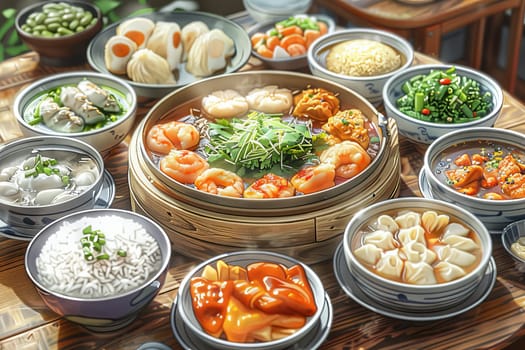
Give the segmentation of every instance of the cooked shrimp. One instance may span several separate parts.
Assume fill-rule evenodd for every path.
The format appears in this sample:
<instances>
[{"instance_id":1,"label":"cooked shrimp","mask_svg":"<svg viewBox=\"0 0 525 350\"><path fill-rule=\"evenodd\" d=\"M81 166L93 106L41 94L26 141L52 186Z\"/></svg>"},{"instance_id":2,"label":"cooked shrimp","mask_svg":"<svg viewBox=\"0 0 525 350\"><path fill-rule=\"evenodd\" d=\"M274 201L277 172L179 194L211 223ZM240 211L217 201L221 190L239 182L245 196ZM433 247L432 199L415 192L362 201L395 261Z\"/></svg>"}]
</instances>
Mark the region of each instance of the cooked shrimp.
<instances>
[{"instance_id":1,"label":"cooked shrimp","mask_svg":"<svg viewBox=\"0 0 525 350\"><path fill-rule=\"evenodd\" d=\"M146 140L148 148L156 153L167 154L173 149L184 150L182 149L189 150L194 149L199 144L200 138L199 132L193 125L177 121L171 121L166 123L154 125L148 132Z\"/></svg>"},{"instance_id":2,"label":"cooked shrimp","mask_svg":"<svg viewBox=\"0 0 525 350\"><path fill-rule=\"evenodd\" d=\"M242 178L236 174L230 171L218 168L209 168L200 174L194 181L196 188L202 191L222 196L235 197L242 197L244 190L244 183Z\"/></svg>"},{"instance_id":3,"label":"cooked shrimp","mask_svg":"<svg viewBox=\"0 0 525 350\"><path fill-rule=\"evenodd\" d=\"M288 89L284 88L280 88L276 85L269 85L262 88L257 88L250 91L246 96L250 108L263 113L284 113L289 111L293 104L293 99L292 92Z\"/></svg>"},{"instance_id":4,"label":"cooked shrimp","mask_svg":"<svg viewBox=\"0 0 525 350\"><path fill-rule=\"evenodd\" d=\"M208 162L193 151L185 150L172 150L168 155L161 160L160 165L161 171L177 181L186 184L192 184L199 175L207 169L210 168Z\"/></svg>"},{"instance_id":5,"label":"cooked shrimp","mask_svg":"<svg viewBox=\"0 0 525 350\"><path fill-rule=\"evenodd\" d=\"M244 194L244 198L279 198L292 197L295 193L295 189L291 183L286 179L280 176L270 173L268 173L261 178L257 180L245 189Z\"/></svg>"},{"instance_id":6,"label":"cooked shrimp","mask_svg":"<svg viewBox=\"0 0 525 350\"><path fill-rule=\"evenodd\" d=\"M330 164L334 166L336 175L348 179L354 177L366 168L371 163L371 158L366 151L357 142L351 141L344 141L330 147L321 153L320 157L321 163Z\"/></svg>"},{"instance_id":7,"label":"cooked shrimp","mask_svg":"<svg viewBox=\"0 0 525 350\"><path fill-rule=\"evenodd\" d=\"M249 104L245 97L238 92L232 89L228 89L224 90L218 90L206 96L202 99L202 106L205 112L211 116L217 118L227 118L238 117L248 112L249 108Z\"/></svg>"},{"instance_id":8,"label":"cooked shrimp","mask_svg":"<svg viewBox=\"0 0 525 350\"><path fill-rule=\"evenodd\" d=\"M319 165L306 167L300 170L292 177L290 181L297 191L306 194L317 192L335 186L335 169L333 165L320 163Z\"/></svg>"}]
</instances>

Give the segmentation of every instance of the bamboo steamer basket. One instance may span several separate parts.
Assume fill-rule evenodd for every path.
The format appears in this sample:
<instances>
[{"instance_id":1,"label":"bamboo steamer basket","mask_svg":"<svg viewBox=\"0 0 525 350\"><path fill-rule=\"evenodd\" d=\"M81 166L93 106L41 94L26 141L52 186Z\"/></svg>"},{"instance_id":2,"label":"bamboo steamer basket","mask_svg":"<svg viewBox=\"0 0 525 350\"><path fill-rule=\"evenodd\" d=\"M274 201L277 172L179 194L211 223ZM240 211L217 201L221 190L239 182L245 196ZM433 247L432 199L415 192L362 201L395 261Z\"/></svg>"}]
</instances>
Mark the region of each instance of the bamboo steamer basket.
<instances>
[{"instance_id":1,"label":"bamboo steamer basket","mask_svg":"<svg viewBox=\"0 0 525 350\"><path fill-rule=\"evenodd\" d=\"M155 105L137 127L130 142L129 151L129 184L132 210L153 218L165 229L172 242L173 250L181 254L203 259L207 259L217 254L246 249L265 249L296 257L308 263L331 259L335 250L341 239L346 225L354 213L367 206L382 200L398 197L400 182L400 162L397 125L393 119L388 120L360 95L341 85L300 73L271 71L236 73L208 79L191 84L168 95ZM230 87L240 87L244 90L268 85L279 85L294 90L309 87L320 87L338 93L342 108L358 108L376 125L380 138L380 150L370 165L358 176L334 187L317 193L289 198L260 200L222 197L202 192L172 180L160 171L150 158L145 147L145 136L150 128L164 119L170 119L170 112L173 108L198 97Z\"/></svg>"}]
</instances>

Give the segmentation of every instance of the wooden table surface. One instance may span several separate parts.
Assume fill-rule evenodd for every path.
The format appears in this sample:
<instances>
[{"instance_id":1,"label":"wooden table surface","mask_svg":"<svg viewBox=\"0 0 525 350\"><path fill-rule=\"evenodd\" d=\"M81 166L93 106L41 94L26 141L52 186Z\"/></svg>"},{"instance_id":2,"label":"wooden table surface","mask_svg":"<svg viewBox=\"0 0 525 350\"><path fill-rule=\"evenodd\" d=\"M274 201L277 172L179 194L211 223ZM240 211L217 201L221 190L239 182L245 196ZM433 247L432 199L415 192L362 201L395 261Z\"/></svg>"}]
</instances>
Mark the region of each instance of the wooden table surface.
<instances>
[{"instance_id":1,"label":"wooden table surface","mask_svg":"<svg viewBox=\"0 0 525 350\"><path fill-rule=\"evenodd\" d=\"M430 322L404 321L379 315L358 304L346 295L336 281L330 260L312 265L321 278L332 302L334 313L330 334L321 349L486 349L519 348L516 344L525 336L525 277L515 271L513 261L505 253L501 245L499 236L494 236L494 257L497 267L497 279L494 287L487 299L474 309L453 318ZM142 344L148 342L161 342L175 349L181 349L170 328L170 310L181 280L199 261L174 254L171 263L165 284L159 294L131 325L117 332L97 334L59 317L46 307L26 275L24 267L24 255L28 242L0 237L0 349L136 349ZM36 79L67 70L89 69L87 65L60 69L38 65L38 56L32 52L0 63L0 139L4 142L20 136L11 108L15 96L19 90ZM105 165L116 181L116 196L112 208L131 209L127 179L127 164L128 138L105 156ZM425 148L401 138L402 172L401 196L420 195L417 183L417 177ZM505 93L504 107L495 126L525 132L525 107L510 95ZM428 56L417 54L415 64L428 63L435 61ZM265 69L260 63L252 58L244 69ZM140 120L147 112L152 103L141 105L138 111Z\"/></svg>"}]
</instances>

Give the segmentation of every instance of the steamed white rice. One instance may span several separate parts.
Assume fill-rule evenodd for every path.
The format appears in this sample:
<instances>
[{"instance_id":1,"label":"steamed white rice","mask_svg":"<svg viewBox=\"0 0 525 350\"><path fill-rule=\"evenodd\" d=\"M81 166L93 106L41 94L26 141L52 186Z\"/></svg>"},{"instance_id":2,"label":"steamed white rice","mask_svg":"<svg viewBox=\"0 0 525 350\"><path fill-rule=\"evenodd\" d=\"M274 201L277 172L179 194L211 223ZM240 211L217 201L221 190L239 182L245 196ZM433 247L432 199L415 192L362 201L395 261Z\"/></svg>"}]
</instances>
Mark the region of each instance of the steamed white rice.
<instances>
[{"instance_id":1,"label":"steamed white rice","mask_svg":"<svg viewBox=\"0 0 525 350\"><path fill-rule=\"evenodd\" d=\"M401 56L395 49L388 45L377 41L365 39L356 39L342 42L337 44L332 47L326 58L326 63L327 69L335 73L351 76L371 76L385 74L399 68L402 64L402 60Z\"/></svg>"},{"instance_id":2,"label":"steamed white rice","mask_svg":"<svg viewBox=\"0 0 525 350\"><path fill-rule=\"evenodd\" d=\"M88 219L84 218L77 221L63 223L57 232L51 235L44 245L36 261L38 279L46 287L56 292L75 297L97 298L121 294L140 286L159 270L161 265L161 253L157 242L146 230L143 226L132 220L111 215ZM103 249L109 256L109 260L96 260L91 262L85 261L80 240L84 236L82 230L89 225L95 230L99 230L105 234L106 242ZM120 248L126 252L126 257L121 257L117 253Z\"/></svg>"}]
</instances>

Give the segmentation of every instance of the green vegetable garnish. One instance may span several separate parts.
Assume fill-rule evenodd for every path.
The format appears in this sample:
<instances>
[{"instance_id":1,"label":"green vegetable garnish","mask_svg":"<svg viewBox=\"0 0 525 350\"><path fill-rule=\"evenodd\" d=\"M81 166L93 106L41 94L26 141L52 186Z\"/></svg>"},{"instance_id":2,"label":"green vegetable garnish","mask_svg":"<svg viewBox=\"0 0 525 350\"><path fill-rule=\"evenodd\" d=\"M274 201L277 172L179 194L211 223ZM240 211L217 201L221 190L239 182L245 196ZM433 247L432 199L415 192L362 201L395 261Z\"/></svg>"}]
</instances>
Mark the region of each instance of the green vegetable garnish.
<instances>
[{"instance_id":1,"label":"green vegetable garnish","mask_svg":"<svg viewBox=\"0 0 525 350\"><path fill-rule=\"evenodd\" d=\"M486 115L493 107L492 96L490 92L482 92L480 83L470 78L457 74L455 66L444 71L432 70L428 75L418 75L403 83L402 89L405 94L396 101L399 110L409 116L420 120L437 123L463 123L479 119Z\"/></svg>"},{"instance_id":2,"label":"green vegetable garnish","mask_svg":"<svg viewBox=\"0 0 525 350\"><path fill-rule=\"evenodd\" d=\"M110 258L109 254L104 251L104 248L106 243L105 234L99 230L93 230L91 224L82 229L83 236L80 240L84 257L86 261L101 260L107 260ZM122 249L117 250L117 255L121 257L126 257L127 253Z\"/></svg>"},{"instance_id":3,"label":"green vegetable garnish","mask_svg":"<svg viewBox=\"0 0 525 350\"><path fill-rule=\"evenodd\" d=\"M210 123L210 142L206 147L209 162L223 160L240 168L255 170L269 169L278 164L282 167L289 162L305 159L313 155L313 136L309 125L291 122L285 122L281 120L281 114L268 114L257 112L251 112L246 119L240 119L234 118L230 120L224 119L217 120L216 123Z\"/></svg>"}]
</instances>

